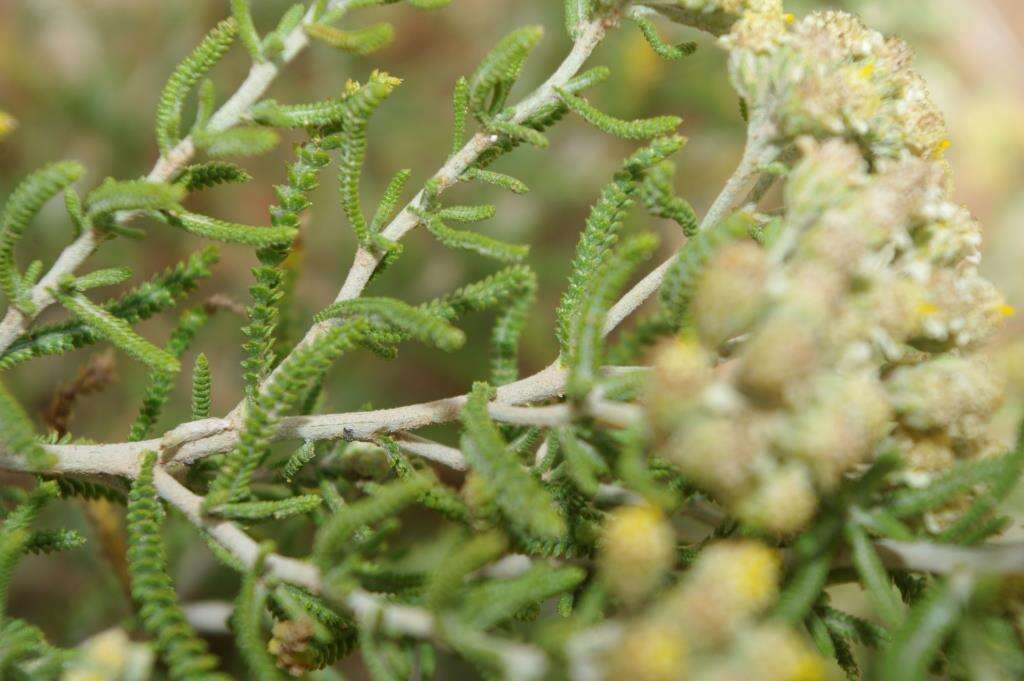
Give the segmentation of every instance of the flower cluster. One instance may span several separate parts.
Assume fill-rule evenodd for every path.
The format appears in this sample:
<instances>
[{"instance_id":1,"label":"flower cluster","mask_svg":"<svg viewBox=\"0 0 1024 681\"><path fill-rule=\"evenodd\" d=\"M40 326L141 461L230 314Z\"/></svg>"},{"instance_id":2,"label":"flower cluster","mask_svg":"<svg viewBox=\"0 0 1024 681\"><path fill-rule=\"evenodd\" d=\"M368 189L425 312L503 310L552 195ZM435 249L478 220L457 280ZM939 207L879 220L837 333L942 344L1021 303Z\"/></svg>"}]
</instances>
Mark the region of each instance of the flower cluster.
<instances>
[{"instance_id":1,"label":"flower cluster","mask_svg":"<svg viewBox=\"0 0 1024 681\"><path fill-rule=\"evenodd\" d=\"M838 136L856 140L873 156L900 157L906 150L921 158L940 158L949 144L943 116L931 99L922 77L909 66L913 56L908 46L897 38L887 38L868 28L852 15L837 11L817 12L798 22L783 11L780 0L762 2L742 16L722 42L730 51L730 70L735 88L752 106L766 109L781 138L794 139L799 135Z\"/></svg>"},{"instance_id":2,"label":"flower cluster","mask_svg":"<svg viewBox=\"0 0 1024 681\"><path fill-rule=\"evenodd\" d=\"M958 459L983 456L992 449L985 426L1001 402L1002 386L979 351L1012 311L979 271L980 228L965 209L951 202L947 165L937 158L946 144L942 122L909 63L906 47L867 29L849 15L828 11L793 23L774 2L770 8L746 13L721 41L730 49L733 78L755 115L764 115L763 143L783 158L797 158L787 173L782 209L774 215L754 215L756 240L733 241L720 248L701 275L692 305L693 332L660 348L649 401L661 454L748 524L784 535L803 528L818 506L819 496L834 490L847 475L885 450L903 455L908 483L920 484Z\"/></svg>"},{"instance_id":3,"label":"flower cluster","mask_svg":"<svg viewBox=\"0 0 1024 681\"><path fill-rule=\"evenodd\" d=\"M776 600L779 565L777 553L758 543L745 541L724 541L707 546L681 583L661 595L658 603L628 625L621 639L608 653L607 678L633 678L639 681L670 681L689 678L713 679L718 680L756 678L772 681L809 681L824 676L823 664L803 640L786 627L756 621Z\"/></svg>"}]
</instances>

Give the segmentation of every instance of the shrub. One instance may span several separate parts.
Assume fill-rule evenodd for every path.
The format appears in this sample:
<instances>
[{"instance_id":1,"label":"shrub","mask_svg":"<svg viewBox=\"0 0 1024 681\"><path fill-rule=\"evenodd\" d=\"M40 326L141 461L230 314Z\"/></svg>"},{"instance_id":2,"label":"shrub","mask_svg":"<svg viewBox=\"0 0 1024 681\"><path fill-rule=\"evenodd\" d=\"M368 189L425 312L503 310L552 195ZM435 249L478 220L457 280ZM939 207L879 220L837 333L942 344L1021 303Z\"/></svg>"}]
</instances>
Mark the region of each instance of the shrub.
<instances>
[{"instance_id":1,"label":"shrub","mask_svg":"<svg viewBox=\"0 0 1024 681\"><path fill-rule=\"evenodd\" d=\"M884 38L845 13L786 14L779 0L566 0L565 17L572 48L554 73L517 102L510 95L543 31L538 25L513 29L453 89L453 151L415 193L406 190L413 173L399 169L372 208L361 189L369 126L402 80L379 70L327 100L288 104L263 97L272 82L310 42L366 56L395 39L390 24L343 29L346 13L398 0L318 0L289 9L272 32L260 36L246 0L232 0L229 13L173 71L159 98L155 130L161 156L148 176L75 189L85 169L61 160L28 174L8 196L0 223L0 287L9 305L0 327L0 369L103 343L147 367L148 383L127 441L89 444L66 432L74 400L110 382L109 358L87 366L55 399L50 434L41 435L10 384L0 386L0 467L37 476L35 482L7 486L0 549L0 676L15 678L223 678L244 662L246 678L340 678L334 663L353 654L374 680L477 674L495 678L819 679L841 669L854 678L903 679L1024 676L1016 579L1024 570L1020 547L991 541L1008 527L1000 506L1020 477L1024 445L1001 453L988 428L1003 389L982 351L1011 310L979 270L980 226L951 198L945 126L902 41ZM637 145L596 197L579 237L554 330L559 355L545 370L519 378L519 344L539 288L527 245L503 242L465 225L493 217L495 207L445 202L452 186L486 183L523 195L527 184L493 167L523 144L548 147L550 130L568 114ZM607 33L635 27L663 59L685 60L696 47L662 40L662 21L716 35L749 128L742 163L702 218L675 191L673 156L684 147L678 116L618 119L587 102L586 92L613 72L586 64ZM71 528L36 529L43 505L77 497L110 522L110 504L125 504L124 569L137 617L70 650L5 608L10 574L25 554L72 552L87 539ZM108 241L145 237L143 220L255 250L241 370L215 369L203 353L190 368L181 361L219 303L186 306L165 343L146 338L138 323L181 305L218 261L213 247L103 303L92 291L133 279L129 267L88 270L88 257ZM356 350L391 358L405 342L453 352L466 342L461 317L492 309L491 368L466 394L419 404L347 413L320 413L327 372ZM341 206L359 245L338 294L294 340L282 321L295 316L293 254L311 194L335 166ZM403 252L402 238L419 226L445 246L496 261L489 275L422 304L362 294ZM164 525L181 517L236 576L228 626L236 647L211 646L209 612L177 596ZM239 165L218 159L267 152L284 129L301 135L264 227L240 224L187 209L188 194L253 179ZM51 264L18 265L14 252L42 207L61 193L75 238ZM626 229L633 206L675 223L687 240L677 254L629 286L659 245L654 234ZM243 85L221 104L208 74L238 41L254 63ZM211 415L213 376L233 375L246 397L224 416ZM862 620L832 604L829 589L844 582L860 585L872 616ZM158 418L174 396L191 405L192 420L161 431ZM442 443L413 432L448 423L458 435ZM650 298L658 300L613 341L609 335ZM192 394L175 396L175 378L191 373ZM37 323L50 308L64 308L66 321ZM416 9L441 8L445 0L407 0ZM426 520L437 533L399 532ZM14 129L13 119L0 114L0 136Z\"/></svg>"}]
</instances>

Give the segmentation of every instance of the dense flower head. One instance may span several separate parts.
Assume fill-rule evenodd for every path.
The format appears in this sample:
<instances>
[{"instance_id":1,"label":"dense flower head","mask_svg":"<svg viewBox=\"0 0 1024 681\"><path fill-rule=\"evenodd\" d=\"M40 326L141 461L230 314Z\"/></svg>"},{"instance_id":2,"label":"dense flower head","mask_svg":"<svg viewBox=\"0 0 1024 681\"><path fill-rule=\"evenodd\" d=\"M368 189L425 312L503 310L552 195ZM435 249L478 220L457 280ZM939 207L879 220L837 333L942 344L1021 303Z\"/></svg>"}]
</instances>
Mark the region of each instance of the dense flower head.
<instances>
[{"instance_id":1,"label":"dense flower head","mask_svg":"<svg viewBox=\"0 0 1024 681\"><path fill-rule=\"evenodd\" d=\"M753 109L762 109L777 129L780 140L791 140L803 134L822 138L838 136L857 141L874 156L896 158L908 153L926 159L940 159L949 142L942 114L935 105L921 76L910 68L911 54L905 43L871 30L850 14L837 11L818 12L796 22L773 6L749 9L721 40L731 53L730 66L734 84Z\"/></svg>"},{"instance_id":2,"label":"dense flower head","mask_svg":"<svg viewBox=\"0 0 1024 681\"><path fill-rule=\"evenodd\" d=\"M919 484L957 459L983 456L992 448L986 425L1002 401L1002 386L980 351L1011 311L993 285L978 273L980 228L966 210L951 202L944 163L910 154L868 162L864 148L840 135L821 142L805 135L794 141L798 156L783 191L784 210L768 226L761 244L746 240L725 245L713 256L698 282L692 308L695 332L670 342L655 353L656 377L649 401L663 456L745 522L773 533L789 534L803 528L817 510L817 500L881 452L896 450L908 463L906 479ZM835 18L825 23L853 49L863 43L840 30Z\"/></svg>"},{"instance_id":3,"label":"dense flower head","mask_svg":"<svg viewBox=\"0 0 1024 681\"><path fill-rule=\"evenodd\" d=\"M810 681L823 678L823 664L802 639L785 627L762 623L759 619L777 599L780 565L777 553L762 544L751 541L722 541L709 544L681 582L664 594L658 604L629 624L615 646L610 648L606 678L632 677L650 681L669 681L696 678L734 679L745 678L764 678L781 681Z\"/></svg>"}]
</instances>

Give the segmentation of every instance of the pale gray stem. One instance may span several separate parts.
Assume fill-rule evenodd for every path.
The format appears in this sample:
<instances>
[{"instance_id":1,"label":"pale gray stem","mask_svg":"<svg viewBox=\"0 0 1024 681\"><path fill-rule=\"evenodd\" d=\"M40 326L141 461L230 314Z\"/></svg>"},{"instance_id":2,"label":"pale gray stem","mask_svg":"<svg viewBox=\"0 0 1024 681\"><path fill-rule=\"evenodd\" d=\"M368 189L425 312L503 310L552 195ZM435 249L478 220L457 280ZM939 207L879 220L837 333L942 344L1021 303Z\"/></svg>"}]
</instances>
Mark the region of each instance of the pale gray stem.
<instances>
[{"instance_id":1,"label":"pale gray stem","mask_svg":"<svg viewBox=\"0 0 1024 681\"><path fill-rule=\"evenodd\" d=\"M570 52L552 75L539 87L514 108L511 120L521 124L546 106L557 100L556 88L565 84L576 75L605 36L608 28L607 20L602 18L591 21L584 25ZM435 173L431 180L437 191L442 192L456 184L461 176L479 157L500 139L496 135L477 133ZM383 256L359 247L335 302L359 298ZM415 212L424 205L426 192L422 189L380 233L388 241L399 241L420 222ZM338 321L331 319L313 324L295 349L311 344ZM244 408L244 400L233 409L228 418L238 419ZM285 362L281 362L265 381L273 377Z\"/></svg>"},{"instance_id":2,"label":"pale gray stem","mask_svg":"<svg viewBox=\"0 0 1024 681\"><path fill-rule=\"evenodd\" d=\"M742 205L750 197L764 167L775 159L778 153L777 147L773 145L774 127L766 115L756 110L752 112L745 149L737 169L729 179L700 224L700 230L705 230L714 226ZM612 331L659 289L677 255L673 255L637 283L613 305L606 317L603 331L606 335Z\"/></svg>"}]
</instances>

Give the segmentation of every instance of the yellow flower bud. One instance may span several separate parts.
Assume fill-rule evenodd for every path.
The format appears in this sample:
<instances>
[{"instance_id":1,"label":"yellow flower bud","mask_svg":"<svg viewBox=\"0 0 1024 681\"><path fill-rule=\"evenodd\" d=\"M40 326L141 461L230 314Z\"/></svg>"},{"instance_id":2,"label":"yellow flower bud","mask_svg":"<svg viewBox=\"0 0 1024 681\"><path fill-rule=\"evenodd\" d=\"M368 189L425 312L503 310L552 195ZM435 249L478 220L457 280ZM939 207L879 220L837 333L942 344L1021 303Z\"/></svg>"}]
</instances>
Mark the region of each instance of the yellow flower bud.
<instances>
[{"instance_id":1,"label":"yellow flower bud","mask_svg":"<svg viewBox=\"0 0 1024 681\"><path fill-rule=\"evenodd\" d=\"M672 528L658 507L646 505L620 507L609 514L604 524L600 542L599 561L603 578L613 594L629 604L637 603L650 593L659 585L674 562L675 538Z\"/></svg>"},{"instance_id":2,"label":"yellow flower bud","mask_svg":"<svg viewBox=\"0 0 1024 681\"><path fill-rule=\"evenodd\" d=\"M645 402L656 426L662 430L672 430L685 411L699 398L701 392L713 379L712 358L699 343L688 339L673 339L660 345L654 355L652 372L645 395Z\"/></svg>"},{"instance_id":3,"label":"yellow flower bud","mask_svg":"<svg viewBox=\"0 0 1024 681\"><path fill-rule=\"evenodd\" d=\"M749 524L778 535L792 534L804 528L812 517L818 507L818 499L810 474L804 466L794 463L769 475L765 481L761 482L754 492L741 501L737 510L739 517Z\"/></svg>"},{"instance_id":4,"label":"yellow flower bud","mask_svg":"<svg viewBox=\"0 0 1024 681\"><path fill-rule=\"evenodd\" d=\"M17 126L17 121L9 114L1 110L0 111L0 140L1 140L13 131Z\"/></svg>"},{"instance_id":5,"label":"yellow flower bud","mask_svg":"<svg viewBox=\"0 0 1024 681\"><path fill-rule=\"evenodd\" d=\"M609 681L624 679L635 681L682 681L689 676L687 672L688 652L686 640L680 636L675 628L665 626L658 622L651 621L630 626L608 657L605 678Z\"/></svg>"},{"instance_id":6,"label":"yellow flower bud","mask_svg":"<svg viewBox=\"0 0 1024 681\"><path fill-rule=\"evenodd\" d=\"M725 659L715 664L701 676L707 681L745 681L752 678L761 681L821 681L825 678L826 670L823 660L810 646L789 629L777 624L766 624L744 633L734 651L723 655Z\"/></svg>"},{"instance_id":7,"label":"yellow flower bud","mask_svg":"<svg viewBox=\"0 0 1024 681\"><path fill-rule=\"evenodd\" d=\"M665 618L679 622L684 626L691 641L699 641L704 645L711 645L729 639L738 628L770 606L777 599L780 564L778 553L755 541L722 541L710 545L704 550L681 585L666 597L662 610Z\"/></svg>"}]
</instances>

